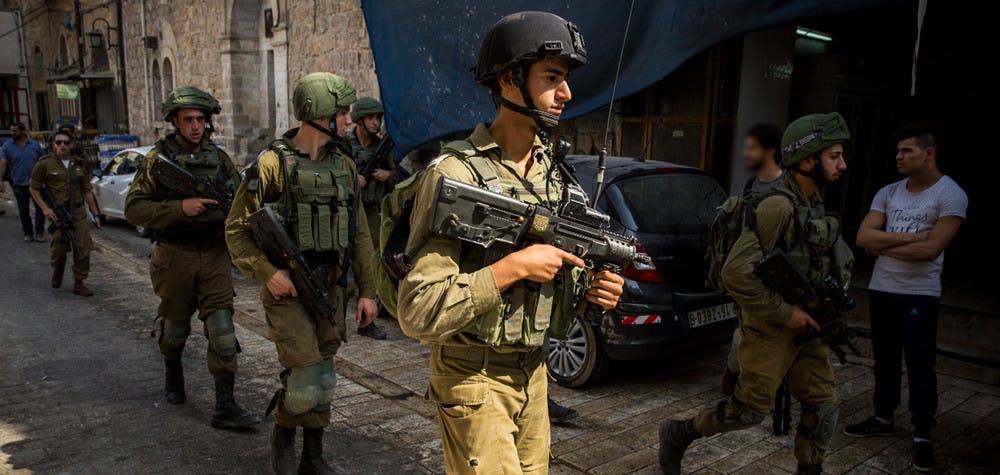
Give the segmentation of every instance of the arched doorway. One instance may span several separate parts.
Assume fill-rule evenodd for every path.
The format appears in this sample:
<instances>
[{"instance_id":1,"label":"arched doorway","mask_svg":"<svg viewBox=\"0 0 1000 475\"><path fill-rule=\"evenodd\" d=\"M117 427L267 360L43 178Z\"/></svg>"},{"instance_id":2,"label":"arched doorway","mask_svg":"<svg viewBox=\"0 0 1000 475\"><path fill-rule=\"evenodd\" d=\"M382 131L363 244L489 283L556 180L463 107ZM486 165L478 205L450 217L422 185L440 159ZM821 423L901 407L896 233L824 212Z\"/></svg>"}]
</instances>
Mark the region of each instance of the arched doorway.
<instances>
[{"instance_id":1,"label":"arched doorway","mask_svg":"<svg viewBox=\"0 0 1000 475\"><path fill-rule=\"evenodd\" d=\"M163 63L162 71L164 92L168 94L174 89L174 78L172 64L171 60L168 58L164 58Z\"/></svg>"}]
</instances>

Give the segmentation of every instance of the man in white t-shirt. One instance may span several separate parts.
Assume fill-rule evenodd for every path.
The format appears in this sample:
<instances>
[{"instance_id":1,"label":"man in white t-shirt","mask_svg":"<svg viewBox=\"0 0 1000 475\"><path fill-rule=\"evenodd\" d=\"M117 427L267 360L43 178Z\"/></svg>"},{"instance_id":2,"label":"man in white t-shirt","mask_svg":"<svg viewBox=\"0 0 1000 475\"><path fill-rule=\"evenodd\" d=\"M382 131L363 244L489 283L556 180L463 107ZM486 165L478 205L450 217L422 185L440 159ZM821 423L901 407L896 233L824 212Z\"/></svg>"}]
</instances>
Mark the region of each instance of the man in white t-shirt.
<instances>
[{"instance_id":1,"label":"man in white t-shirt","mask_svg":"<svg viewBox=\"0 0 1000 475\"><path fill-rule=\"evenodd\" d=\"M874 399L875 414L867 420L844 427L845 435L859 437L892 435L894 412L900 402L901 361L904 354L909 385L909 408L914 428L913 468L922 472L933 471L935 462L930 438L937 406L935 362L937 319L939 312L944 251L965 219L968 197L955 181L941 173L937 166L936 140L932 129L926 126L907 126L897 136L897 170L908 178L882 188L877 194L857 234L857 244L869 254L878 256L869 286L870 318L875 380Z\"/></svg>"}]
</instances>

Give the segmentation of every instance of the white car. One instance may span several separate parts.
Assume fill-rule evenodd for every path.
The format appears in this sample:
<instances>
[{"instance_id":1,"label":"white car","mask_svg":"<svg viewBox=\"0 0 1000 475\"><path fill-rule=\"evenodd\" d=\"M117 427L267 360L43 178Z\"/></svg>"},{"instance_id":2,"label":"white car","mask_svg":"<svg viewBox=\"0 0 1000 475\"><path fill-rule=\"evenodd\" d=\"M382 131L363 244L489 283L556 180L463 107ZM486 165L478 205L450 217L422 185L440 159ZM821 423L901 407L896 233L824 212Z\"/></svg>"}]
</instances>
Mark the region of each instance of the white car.
<instances>
[{"instance_id":1,"label":"white car","mask_svg":"<svg viewBox=\"0 0 1000 475\"><path fill-rule=\"evenodd\" d=\"M152 146L129 148L118 152L99 173L95 174L91 181L95 197L102 216L120 219L125 219L124 212L125 200L139 163L152 148ZM150 230L137 226L136 229L140 236L148 237Z\"/></svg>"}]
</instances>

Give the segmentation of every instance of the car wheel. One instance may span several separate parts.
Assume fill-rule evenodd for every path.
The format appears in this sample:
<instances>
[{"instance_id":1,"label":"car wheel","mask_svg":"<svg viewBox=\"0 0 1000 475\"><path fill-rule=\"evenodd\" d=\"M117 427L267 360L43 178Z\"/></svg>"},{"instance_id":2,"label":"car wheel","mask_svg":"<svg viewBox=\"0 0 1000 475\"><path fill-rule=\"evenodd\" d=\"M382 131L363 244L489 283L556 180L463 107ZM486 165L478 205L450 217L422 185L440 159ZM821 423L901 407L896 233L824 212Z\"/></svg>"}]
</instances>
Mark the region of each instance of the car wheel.
<instances>
[{"instance_id":1,"label":"car wheel","mask_svg":"<svg viewBox=\"0 0 1000 475\"><path fill-rule=\"evenodd\" d=\"M547 361L550 375L562 386L574 388L581 387L596 382L607 372L610 362L600 345L594 326L577 317L571 324L564 339L549 339L549 349Z\"/></svg>"},{"instance_id":2,"label":"car wheel","mask_svg":"<svg viewBox=\"0 0 1000 475\"><path fill-rule=\"evenodd\" d=\"M140 237L146 238L150 237L152 231L151 229L140 226L135 226L137 233Z\"/></svg>"}]
</instances>

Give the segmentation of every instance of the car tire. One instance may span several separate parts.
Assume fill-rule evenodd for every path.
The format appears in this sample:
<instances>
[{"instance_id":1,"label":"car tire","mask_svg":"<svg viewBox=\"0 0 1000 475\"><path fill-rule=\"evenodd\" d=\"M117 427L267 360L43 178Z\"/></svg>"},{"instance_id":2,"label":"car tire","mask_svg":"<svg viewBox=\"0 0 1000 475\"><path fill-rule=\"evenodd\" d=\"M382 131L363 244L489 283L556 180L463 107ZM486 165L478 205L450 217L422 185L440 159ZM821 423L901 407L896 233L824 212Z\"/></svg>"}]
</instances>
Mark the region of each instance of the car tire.
<instances>
[{"instance_id":1,"label":"car tire","mask_svg":"<svg viewBox=\"0 0 1000 475\"><path fill-rule=\"evenodd\" d=\"M571 388L578 388L597 382L606 374L610 366L610 359L603 349L599 340L596 327L578 316L569 327L565 340L549 339L549 348L547 361L549 374L554 378L559 385Z\"/></svg>"},{"instance_id":2,"label":"car tire","mask_svg":"<svg viewBox=\"0 0 1000 475\"><path fill-rule=\"evenodd\" d=\"M151 237L152 231L151 229L140 226L136 226L136 231L139 237L146 238Z\"/></svg>"}]
</instances>

